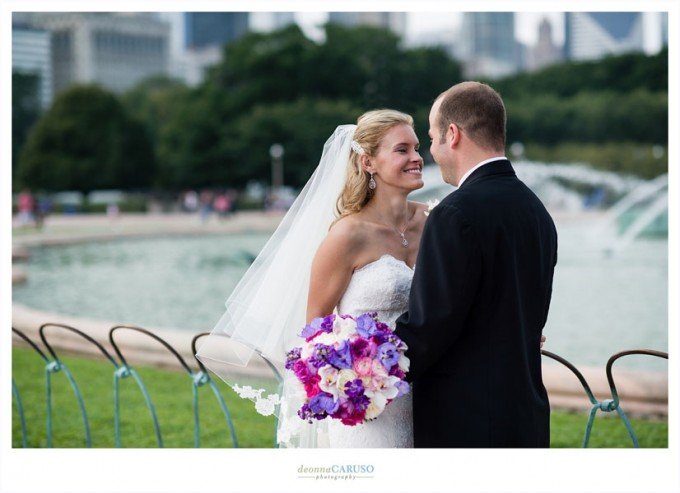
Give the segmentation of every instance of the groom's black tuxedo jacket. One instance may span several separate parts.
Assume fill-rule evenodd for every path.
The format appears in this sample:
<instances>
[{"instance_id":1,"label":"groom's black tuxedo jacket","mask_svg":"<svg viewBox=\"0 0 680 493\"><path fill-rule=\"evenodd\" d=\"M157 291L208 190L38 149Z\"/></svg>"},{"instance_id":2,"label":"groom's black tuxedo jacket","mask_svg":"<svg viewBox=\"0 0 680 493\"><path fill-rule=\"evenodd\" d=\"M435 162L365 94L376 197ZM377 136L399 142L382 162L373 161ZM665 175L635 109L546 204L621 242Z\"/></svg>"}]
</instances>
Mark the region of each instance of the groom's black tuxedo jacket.
<instances>
[{"instance_id":1,"label":"groom's black tuxedo jacket","mask_svg":"<svg viewBox=\"0 0 680 493\"><path fill-rule=\"evenodd\" d=\"M430 213L424 229L412 284L408 311L397 320L396 333L410 346L406 353L411 362L408 380L413 383L415 447L549 447L549 401L542 381L540 339L547 317L557 256L557 233L551 217L535 194L518 179L508 160L486 163L470 175L460 188L449 195Z\"/></svg>"}]
</instances>

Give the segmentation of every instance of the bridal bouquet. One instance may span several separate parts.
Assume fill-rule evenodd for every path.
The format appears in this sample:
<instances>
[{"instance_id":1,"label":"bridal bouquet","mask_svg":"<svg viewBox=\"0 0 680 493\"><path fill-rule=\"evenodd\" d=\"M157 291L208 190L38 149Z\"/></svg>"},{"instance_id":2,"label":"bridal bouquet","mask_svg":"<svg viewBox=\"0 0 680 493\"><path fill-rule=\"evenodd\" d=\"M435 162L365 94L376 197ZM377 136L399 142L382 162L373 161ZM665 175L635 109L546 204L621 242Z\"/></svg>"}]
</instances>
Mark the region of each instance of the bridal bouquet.
<instances>
[{"instance_id":1,"label":"bridal bouquet","mask_svg":"<svg viewBox=\"0 0 680 493\"><path fill-rule=\"evenodd\" d=\"M306 392L306 400L297 413L301 418L311 422L329 417L340 420L346 425L352 426L376 418L393 399L410 392L409 384L404 380L409 367L409 359L404 355L407 345L397 337L389 326L379 321L376 313L367 313L355 318L349 315L332 315L315 319L302 330L301 337L305 338L305 343L287 353L286 368L294 373Z\"/></svg>"}]
</instances>

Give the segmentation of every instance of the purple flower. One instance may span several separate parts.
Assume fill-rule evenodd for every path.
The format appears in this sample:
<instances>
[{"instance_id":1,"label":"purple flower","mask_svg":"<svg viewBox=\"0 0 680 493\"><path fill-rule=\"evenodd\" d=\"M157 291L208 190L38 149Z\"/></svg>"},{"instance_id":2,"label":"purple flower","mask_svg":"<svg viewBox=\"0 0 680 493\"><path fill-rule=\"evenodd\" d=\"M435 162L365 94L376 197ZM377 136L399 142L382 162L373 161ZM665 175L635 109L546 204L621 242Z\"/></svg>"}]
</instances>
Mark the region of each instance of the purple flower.
<instances>
[{"instance_id":1,"label":"purple flower","mask_svg":"<svg viewBox=\"0 0 680 493\"><path fill-rule=\"evenodd\" d=\"M394 343L393 337L395 337L393 332L388 325L381 322L377 322L376 327L372 334L374 341L379 345L388 342Z\"/></svg>"},{"instance_id":2,"label":"purple flower","mask_svg":"<svg viewBox=\"0 0 680 493\"><path fill-rule=\"evenodd\" d=\"M301 352L302 348L298 347L292 349L286 353L286 359L285 368L291 370L295 362L301 358Z\"/></svg>"},{"instance_id":3,"label":"purple flower","mask_svg":"<svg viewBox=\"0 0 680 493\"><path fill-rule=\"evenodd\" d=\"M364 385L359 378L345 384L345 392L347 395L347 400L352 403L353 412L362 412L366 410L371 401L364 393Z\"/></svg>"},{"instance_id":4,"label":"purple flower","mask_svg":"<svg viewBox=\"0 0 680 493\"><path fill-rule=\"evenodd\" d=\"M319 368L329 363L329 358L333 351L333 347L319 343L315 344L311 355L308 359L308 361L314 368Z\"/></svg>"},{"instance_id":5,"label":"purple flower","mask_svg":"<svg viewBox=\"0 0 680 493\"><path fill-rule=\"evenodd\" d=\"M305 403L300 409L297 414L300 418L309 422L310 423L312 423L312 418L314 417L314 413L310 410L309 404Z\"/></svg>"},{"instance_id":6,"label":"purple flower","mask_svg":"<svg viewBox=\"0 0 680 493\"><path fill-rule=\"evenodd\" d=\"M391 376L395 376L403 380L406 376L406 374L398 365L394 365L389 371L389 375Z\"/></svg>"},{"instance_id":7,"label":"purple flower","mask_svg":"<svg viewBox=\"0 0 680 493\"><path fill-rule=\"evenodd\" d=\"M354 379L356 380L349 381L345 383L345 392L347 396L351 398L359 396L364 394L364 388L363 383L361 379Z\"/></svg>"},{"instance_id":8,"label":"purple flower","mask_svg":"<svg viewBox=\"0 0 680 493\"><path fill-rule=\"evenodd\" d=\"M328 362L335 367L339 369L347 369L352 368L352 357L350 344L346 341L342 341L338 347L334 349L331 349L330 353L328 357Z\"/></svg>"},{"instance_id":9,"label":"purple flower","mask_svg":"<svg viewBox=\"0 0 680 493\"><path fill-rule=\"evenodd\" d=\"M333 324L335 319L335 315L331 315L324 317L318 317L312 320L309 325L306 325L301 332L300 336L308 340L320 332L331 332L333 328Z\"/></svg>"},{"instance_id":10,"label":"purple flower","mask_svg":"<svg viewBox=\"0 0 680 493\"><path fill-rule=\"evenodd\" d=\"M330 333L333 329L334 322L336 317L333 313L323 318L323 320L321 324L321 327L324 332Z\"/></svg>"},{"instance_id":11,"label":"purple flower","mask_svg":"<svg viewBox=\"0 0 680 493\"><path fill-rule=\"evenodd\" d=\"M354 404L355 410L361 412L365 411L370 404L370 400L364 393L358 396L350 399L353 404Z\"/></svg>"},{"instance_id":12,"label":"purple flower","mask_svg":"<svg viewBox=\"0 0 680 493\"><path fill-rule=\"evenodd\" d=\"M410 386L407 381L406 383L405 381L401 381L394 384L398 391L397 397L398 397L402 396L410 392Z\"/></svg>"},{"instance_id":13,"label":"purple flower","mask_svg":"<svg viewBox=\"0 0 680 493\"><path fill-rule=\"evenodd\" d=\"M377 346L371 341L360 337L351 342L351 350L353 359L365 357L373 358L377 351Z\"/></svg>"},{"instance_id":14,"label":"purple flower","mask_svg":"<svg viewBox=\"0 0 680 493\"><path fill-rule=\"evenodd\" d=\"M392 331L388 325L382 322L376 322L376 327L379 331L384 332L392 332Z\"/></svg>"},{"instance_id":15,"label":"purple flower","mask_svg":"<svg viewBox=\"0 0 680 493\"><path fill-rule=\"evenodd\" d=\"M400 356L395 345L389 342L383 344L378 347L377 357L388 370L392 368L398 361Z\"/></svg>"},{"instance_id":16,"label":"purple flower","mask_svg":"<svg viewBox=\"0 0 680 493\"><path fill-rule=\"evenodd\" d=\"M364 338L368 338L373 335L376 329L376 323L374 319L373 314L363 314L356 319L357 328L357 332Z\"/></svg>"},{"instance_id":17,"label":"purple flower","mask_svg":"<svg viewBox=\"0 0 680 493\"><path fill-rule=\"evenodd\" d=\"M331 394L324 392L320 392L320 393L311 398L309 402L309 410L316 415L320 415L331 414L338 410L339 405L339 401L334 400L333 396Z\"/></svg>"},{"instance_id":18,"label":"purple flower","mask_svg":"<svg viewBox=\"0 0 680 493\"><path fill-rule=\"evenodd\" d=\"M364 394L365 390L361 379L356 379L345 384L345 392L348 397L348 401L351 402L355 412L361 412L365 410L370 403L370 399Z\"/></svg>"}]
</instances>

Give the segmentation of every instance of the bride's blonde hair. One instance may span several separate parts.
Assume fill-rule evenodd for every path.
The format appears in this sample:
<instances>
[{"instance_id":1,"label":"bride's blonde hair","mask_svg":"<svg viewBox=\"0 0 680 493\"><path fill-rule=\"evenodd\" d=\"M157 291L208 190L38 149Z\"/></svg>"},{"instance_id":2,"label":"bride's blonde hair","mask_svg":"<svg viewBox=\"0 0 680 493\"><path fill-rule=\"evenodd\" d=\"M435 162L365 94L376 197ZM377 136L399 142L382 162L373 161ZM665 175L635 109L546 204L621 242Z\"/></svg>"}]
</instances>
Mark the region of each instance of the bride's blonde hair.
<instances>
[{"instance_id":1,"label":"bride's blonde hair","mask_svg":"<svg viewBox=\"0 0 680 493\"><path fill-rule=\"evenodd\" d=\"M380 142L390 129L401 124L406 124L412 127L414 126L413 118L409 115L395 110L387 109L380 109L366 112L358 118L353 140L358 143L367 155L374 156L377 152ZM344 187L338 198L336 205L336 213L337 217L333 224L344 217L360 211L368 202L373 194L368 186L370 178L370 174L362 169L361 162L361 155L351 148L347 168L347 173Z\"/></svg>"}]
</instances>

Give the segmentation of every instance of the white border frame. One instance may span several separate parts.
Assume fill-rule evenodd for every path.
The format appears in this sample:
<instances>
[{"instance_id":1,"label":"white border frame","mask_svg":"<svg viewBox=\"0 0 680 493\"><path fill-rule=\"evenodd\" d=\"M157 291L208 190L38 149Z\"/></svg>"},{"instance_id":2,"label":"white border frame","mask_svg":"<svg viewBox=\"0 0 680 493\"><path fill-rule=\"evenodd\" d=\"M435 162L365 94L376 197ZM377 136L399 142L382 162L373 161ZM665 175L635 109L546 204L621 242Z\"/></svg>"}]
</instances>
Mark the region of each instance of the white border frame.
<instances>
[{"instance_id":1,"label":"white border frame","mask_svg":"<svg viewBox=\"0 0 680 493\"><path fill-rule=\"evenodd\" d=\"M545 492L552 491L643 492L680 492L678 417L678 318L679 281L678 202L678 136L680 132L678 116L680 4L671 0L631 1L591 1L584 5L566 1L505 0L481 0L475 3L431 0L408 1L373 1L370 5L356 0L329 0L321 4L303 0L263 1L253 0L195 1L105 0L95 2L80 0L6 0L0 6L0 88L2 92L0 153L2 165L0 178L2 234L0 240L3 261L0 312L5 322L1 336L0 375L0 430L0 492L66 492L73 493L145 491L163 492L284 491L297 492L396 491ZM669 338L669 448L637 450L578 449L524 450L462 449L428 450L312 450L220 449L215 450L169 449L160 450L118 449L11 449L11 442L10 356L11 340L11 234L11 184L11 11L319 11L321 6L324 11L356 11L365 10L450 12L459 11L574 11L669 11L669 175L670 179L669 230ZM322 466L334 464L371 464L375 466L374 479L347 481L321 481L298 479L298 467L303 466Z\"/></svg>"}]
</instances>

